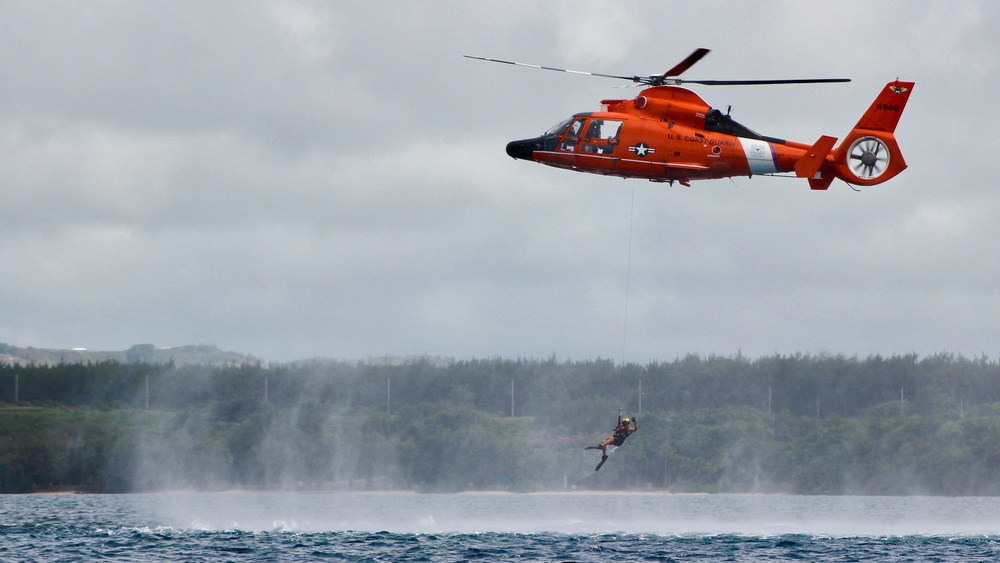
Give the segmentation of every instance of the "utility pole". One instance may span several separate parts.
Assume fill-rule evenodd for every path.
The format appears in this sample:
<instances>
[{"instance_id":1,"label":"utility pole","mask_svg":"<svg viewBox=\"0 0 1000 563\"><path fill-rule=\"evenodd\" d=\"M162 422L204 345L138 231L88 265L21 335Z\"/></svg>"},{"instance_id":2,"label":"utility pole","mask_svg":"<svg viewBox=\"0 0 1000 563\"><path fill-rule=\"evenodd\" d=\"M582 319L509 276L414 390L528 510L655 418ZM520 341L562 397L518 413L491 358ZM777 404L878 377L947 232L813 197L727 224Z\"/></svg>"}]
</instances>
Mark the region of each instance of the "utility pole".
<instances>
[{"instance_id":1,"label":"utility pole","mask_svg":"<svg viewBox=\"0 0 1000 563\"><path fill-rule=\"evenodd\" d=\"M514 379L515 378L511 377L511 418L515 417L514 416Z\"/></svg>"},{"instance_id":2,"label":"utility pole","mask_svg":"<svg viewBox=\"0 0 1000 563\"><path fill-rule=\"evenodd\" d=\"M641 417L642 413L642 380L640 376L639 383L639 390L638 409L638 413Z\"/></svg>"}]
</instances>

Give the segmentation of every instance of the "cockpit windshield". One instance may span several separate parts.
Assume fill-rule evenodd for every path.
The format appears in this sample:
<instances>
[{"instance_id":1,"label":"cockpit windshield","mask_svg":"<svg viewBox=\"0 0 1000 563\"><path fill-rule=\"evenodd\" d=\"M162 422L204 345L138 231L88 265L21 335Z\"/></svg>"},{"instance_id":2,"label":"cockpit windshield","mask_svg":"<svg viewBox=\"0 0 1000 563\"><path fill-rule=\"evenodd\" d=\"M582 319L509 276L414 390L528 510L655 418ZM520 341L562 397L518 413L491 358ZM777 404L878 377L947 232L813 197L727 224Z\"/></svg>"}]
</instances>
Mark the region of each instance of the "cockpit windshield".
<instances>
[{"instance_id":1,"label":"cockpit windshield","mask_svg":"<svg viewBox=\"0 0 1000 563\"><path fill-rule=\"evenodd\" d=\"M561 136L566 130L572 122L573 122L574 118L569 118L555 125L545 132L544 135L554 135Z\"/></svg>"}]
</instances>

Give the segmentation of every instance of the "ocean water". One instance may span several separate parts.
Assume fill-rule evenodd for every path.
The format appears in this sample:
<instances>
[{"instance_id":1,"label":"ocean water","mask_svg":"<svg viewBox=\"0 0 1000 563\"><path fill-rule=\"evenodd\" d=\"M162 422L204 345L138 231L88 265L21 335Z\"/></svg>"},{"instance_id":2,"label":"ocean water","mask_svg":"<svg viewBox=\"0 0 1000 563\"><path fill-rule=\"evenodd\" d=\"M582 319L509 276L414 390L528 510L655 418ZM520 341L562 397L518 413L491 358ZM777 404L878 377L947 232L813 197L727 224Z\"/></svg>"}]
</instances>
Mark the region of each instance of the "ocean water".
<instances>
[{"instance_id":1,"label":"ocean water","mask_svg":"<svg viewBox=\"0 0 1000 563\"><path fill-rule=\"evenodd\" d=\"M579 493L488 494L224 492L121 495L0 495L0 561L88 561L98 559L133 561L615 561L989 561L1000 559L1000 498L875 497L842 497L763 495L606 494Z\"/></svg>"}]
</instances>

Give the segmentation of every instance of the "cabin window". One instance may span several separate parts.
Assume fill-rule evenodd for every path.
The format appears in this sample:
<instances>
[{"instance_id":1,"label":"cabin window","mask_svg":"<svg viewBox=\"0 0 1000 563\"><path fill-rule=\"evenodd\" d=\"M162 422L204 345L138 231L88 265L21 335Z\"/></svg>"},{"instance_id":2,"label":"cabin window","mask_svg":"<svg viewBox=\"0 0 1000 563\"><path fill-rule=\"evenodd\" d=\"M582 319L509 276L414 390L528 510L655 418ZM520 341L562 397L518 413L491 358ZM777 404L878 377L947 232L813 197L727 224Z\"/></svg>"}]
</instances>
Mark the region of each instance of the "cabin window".
<instances>
[{"instance_id":1,"label":"cabin window","mask_svg":"<svg viewBox=\"0 0 1000 563\"><path fill-rule=\"evenodd\" d=\"M611 154L618 142L618 138L623 122L618 120L592 119L586 133L583 147L583 151L588 153L603 154Z\"/></svg>"}]
</instances>

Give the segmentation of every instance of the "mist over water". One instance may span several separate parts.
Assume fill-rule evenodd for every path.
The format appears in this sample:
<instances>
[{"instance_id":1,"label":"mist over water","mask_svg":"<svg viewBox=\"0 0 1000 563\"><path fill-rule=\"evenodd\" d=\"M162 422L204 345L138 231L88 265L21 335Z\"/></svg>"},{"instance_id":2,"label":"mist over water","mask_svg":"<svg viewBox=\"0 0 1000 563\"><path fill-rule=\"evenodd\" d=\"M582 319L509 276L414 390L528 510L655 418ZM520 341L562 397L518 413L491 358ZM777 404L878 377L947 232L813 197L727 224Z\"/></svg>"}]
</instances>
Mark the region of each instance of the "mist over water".
<instances>
[{"instance_id":1,"label":"mist over water","mask_svg":"<svg viewBox=\"0 0 1000 563\"><path fill-rule=\"evenodd\" d=\"M602 534L609 533L681 535L730 534L758 536L797 534L837 537L936 535L1000 535L1000 498L882 497L757 495L539 493L523 494L494 493L430 494L398 493L279 493L233 492L229 493L165 493L148 496L163 523L174 527L213 530L324 532L329 531L383 531L412 534L449 533L522 533Z\"/></svg>"}]
</instances>

